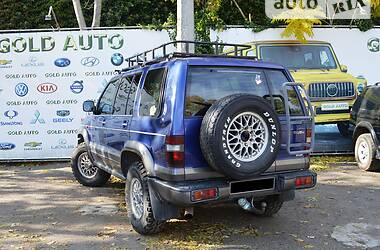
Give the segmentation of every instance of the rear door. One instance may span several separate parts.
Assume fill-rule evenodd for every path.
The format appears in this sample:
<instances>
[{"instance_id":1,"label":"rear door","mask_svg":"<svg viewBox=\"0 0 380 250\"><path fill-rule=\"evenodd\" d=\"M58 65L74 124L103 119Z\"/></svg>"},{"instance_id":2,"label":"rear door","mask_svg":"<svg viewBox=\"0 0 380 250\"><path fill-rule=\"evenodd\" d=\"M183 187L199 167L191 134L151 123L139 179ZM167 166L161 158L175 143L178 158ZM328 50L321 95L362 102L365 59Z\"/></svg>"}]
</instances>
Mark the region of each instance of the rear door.
<instances>
[{"instance_id":1,"label":"rear door","mask_svg":"<svg viewBox=\"0 0 380 250\"><path fill-rule=\"evenodd\" d=\"M284 171L304 168L306 159L303 154L299 155L289 155L286 149L288 136L284 102L287 101L289 106L291 116L304 116L304 110L294 86L289 86L287 89L288 100L285 100L282 88L282 84L289 81L283 71L267 69L265 71L268 83L271 88L273 106L280 119L282 132L281 137L281 149L276 160L276 171ZM306 126L301 124L298 125L294 124L291 129L291 143L301 143L306 141Z\"/></svg>"}]
</instances>

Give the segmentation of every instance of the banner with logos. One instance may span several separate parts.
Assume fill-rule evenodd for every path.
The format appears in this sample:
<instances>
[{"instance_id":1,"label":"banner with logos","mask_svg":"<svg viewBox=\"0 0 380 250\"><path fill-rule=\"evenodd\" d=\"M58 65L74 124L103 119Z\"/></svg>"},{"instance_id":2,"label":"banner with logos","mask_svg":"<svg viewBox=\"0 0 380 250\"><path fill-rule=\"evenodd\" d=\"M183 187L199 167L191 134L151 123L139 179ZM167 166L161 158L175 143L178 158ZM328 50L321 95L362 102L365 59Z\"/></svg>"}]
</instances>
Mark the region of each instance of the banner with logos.
<instances>
[{"instance_id":1,"label":"banner with logos","mask_svg":"<svg viewBox=\"0 0 380 250\"><path fill-rule=\"evenodd\" d=\"M81 108L84 100L98 98L108 80L115 74L115 70L125 67L124 61L126 57L170 41L167 31L131 30L116 30L76 31L46 32L32 33L6 33L0 34L0 160L48 159L69 158L77 142L77 133L80 127L81 120L85 115Z\"/></svg>"}]
</instances>

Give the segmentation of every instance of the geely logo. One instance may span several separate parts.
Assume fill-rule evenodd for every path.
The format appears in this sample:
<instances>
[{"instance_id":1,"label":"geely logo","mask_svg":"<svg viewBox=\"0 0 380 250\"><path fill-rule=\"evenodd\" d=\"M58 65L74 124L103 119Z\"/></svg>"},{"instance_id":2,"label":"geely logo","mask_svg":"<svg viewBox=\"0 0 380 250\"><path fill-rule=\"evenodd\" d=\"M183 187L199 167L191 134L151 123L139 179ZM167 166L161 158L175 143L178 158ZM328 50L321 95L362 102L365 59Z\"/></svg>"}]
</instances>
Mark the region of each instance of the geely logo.
<instances>
[{"instance_id":1,"label":"geely logo","mask_svg":"<svg viewBox=\"0 0 380 250\"><path fill-rule=\"evenodd\" d=\"M100 61L99 60L98 58L94 57L86 57L82 59L81 62L82 65L88 67L92 67L98 65Z\"/></svg>"}]
</instances>

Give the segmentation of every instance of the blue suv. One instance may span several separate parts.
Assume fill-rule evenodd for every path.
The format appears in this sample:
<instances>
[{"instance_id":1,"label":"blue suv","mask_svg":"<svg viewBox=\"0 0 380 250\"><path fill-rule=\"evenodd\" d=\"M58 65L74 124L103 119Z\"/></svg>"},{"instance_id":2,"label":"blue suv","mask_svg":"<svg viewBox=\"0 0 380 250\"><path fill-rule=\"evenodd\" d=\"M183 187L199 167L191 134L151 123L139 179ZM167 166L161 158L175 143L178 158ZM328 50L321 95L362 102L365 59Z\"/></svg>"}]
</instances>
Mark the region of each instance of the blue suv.
<instances>
[{"instance_id":1,"label":"blue suv","mask_svg":"<svg viewBox=\"0 0 380 250\"><path fill-rule=\"evenodd\" d=\"M125 197L131 224L139 234L150 234L158 232L166 220L173 218L191 218L195 206L220 202L235 201L246 211L259 216L270 216L278 212L284 202L294 199L295 190L314 187L316 183L316 174L309 170L309 155L313 147L314 123L310 102L301 84L294 83L289 71L279 65L259 61L253 57L241 56L246 45L175 41L126 59L129 67L110 80L96 104L90 100L83 103L83 110L90 113L83 122L83 130L78 136L78 145L72 157L72 172L80 183L87 186L100 186L105 184L111 175L126 180ZM200 47L213 50L213 54L198 54L189 52ZM186 48L186 53L171 52L175 46ZM233 48L234 56L226 55L223 50L228 47Z\"/></svg>"}]
</instances>

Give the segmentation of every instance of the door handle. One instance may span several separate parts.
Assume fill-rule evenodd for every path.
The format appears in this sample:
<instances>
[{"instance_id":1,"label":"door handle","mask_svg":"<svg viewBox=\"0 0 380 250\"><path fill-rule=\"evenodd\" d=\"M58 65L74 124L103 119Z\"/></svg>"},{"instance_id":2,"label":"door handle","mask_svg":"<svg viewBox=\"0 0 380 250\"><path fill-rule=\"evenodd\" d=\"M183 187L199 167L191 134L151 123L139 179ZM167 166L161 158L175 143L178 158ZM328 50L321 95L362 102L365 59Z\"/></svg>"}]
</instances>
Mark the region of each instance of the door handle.
<instances>
[{"instance_id":1,"label":"door handle","mask_svg":"<svg viewBox=\"0 0 380 250\"><path fill-rule=\"evenodd\" d=\"M103 127L106 123L106 121L104 119L102 122Z\"/></svg>"},{"instance_id":2,"label":"door handle","mask_svg":"<svg viewBox=\"0 0 380 250\"><path fill-rule=\"evenodd\" d=\"M123 128L127 128L128 126L128 121L123 121L123 125L122 123Z\"/></svg>"}]
</instances>

